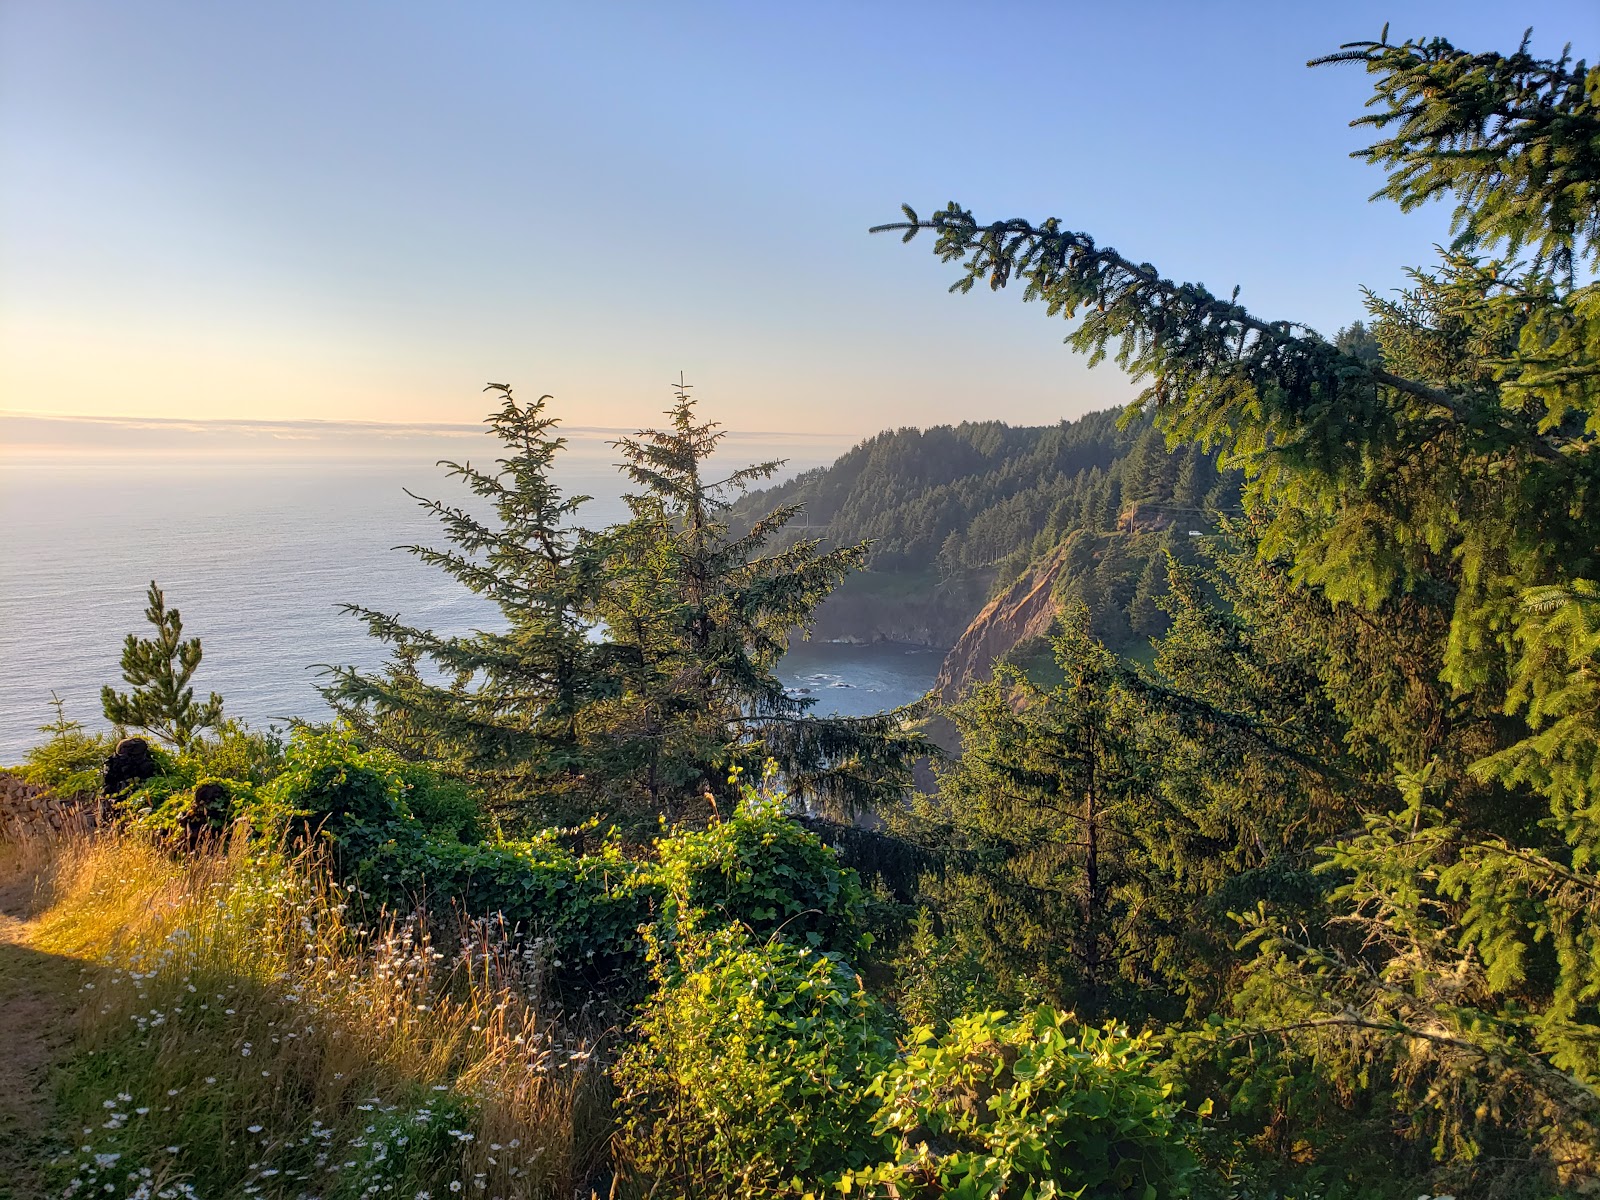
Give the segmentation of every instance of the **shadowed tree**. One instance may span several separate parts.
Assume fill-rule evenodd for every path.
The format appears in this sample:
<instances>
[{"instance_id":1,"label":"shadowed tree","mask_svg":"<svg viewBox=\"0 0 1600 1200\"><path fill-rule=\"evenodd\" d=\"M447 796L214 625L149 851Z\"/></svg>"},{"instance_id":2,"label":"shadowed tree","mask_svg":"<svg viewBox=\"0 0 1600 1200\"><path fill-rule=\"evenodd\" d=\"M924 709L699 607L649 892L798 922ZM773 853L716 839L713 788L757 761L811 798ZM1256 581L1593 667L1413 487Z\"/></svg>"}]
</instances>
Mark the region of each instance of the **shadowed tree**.
<instances>
[{"instance_id":1,"label":"shadowed tree","mask_svg":"<svg viewBox=\"0 0 1600 1200\"><path fill-rule=\"evenodd\" d=\"M962 739L962 755L940 772L938 793L919 806L921 817L945 828L957 864L932 889L946 921L1002 988L1015 994L1046 997L1091 1017L1123 1007L1110 1002L1130 981L1142 979L1146 951L1135 931L1137 909L1127 899L1144 864L1136 829L1149 815L1151 785L1146 757L1138 750L1135 706L1128 669L1090 634L1088 610L1074 605L1051 644L1062 682L1046 690L1013 666L1002 666L989 681L975 685L950 712Z\"/></svg>"}]
</instances>

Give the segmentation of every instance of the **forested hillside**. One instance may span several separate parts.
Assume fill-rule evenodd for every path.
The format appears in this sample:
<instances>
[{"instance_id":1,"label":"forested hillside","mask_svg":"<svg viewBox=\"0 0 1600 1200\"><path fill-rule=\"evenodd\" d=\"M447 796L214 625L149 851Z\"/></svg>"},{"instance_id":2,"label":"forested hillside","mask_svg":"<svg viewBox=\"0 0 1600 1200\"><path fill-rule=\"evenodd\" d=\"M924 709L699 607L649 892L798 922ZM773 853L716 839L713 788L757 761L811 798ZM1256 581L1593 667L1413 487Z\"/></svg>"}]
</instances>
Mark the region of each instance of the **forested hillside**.
<instances>
[{"instance_id":1,"label":"forested hillside","mask_svg":"<svg viewBox=\"0 0 1600 1200\"><path fill-rule=\"evenodd\" d=\"M1060 598L1088 605L1099 636L1118 646L1134 645L1167 627L1157 599L1166 590L1165 556L1192 561L1191 533L1212 531L1219 514L1238 511L1238 475L1217 470L1215 456L1189 445L1171 450L1147 417L1120 423L1120 413L1107 411L1045 427L1012 427L996 421L883 432L863 442L833 463L747 497L730 514L734 522L753 520L757 508L802 504L804 515L787 530L789 540L820 536L840 546L870 541L866 569L847 580L817 611L817 637L922 641L946 647L953 644L992 593L1074 533L1085 535L1057 587Z\"/></svg>"}]
</instances>

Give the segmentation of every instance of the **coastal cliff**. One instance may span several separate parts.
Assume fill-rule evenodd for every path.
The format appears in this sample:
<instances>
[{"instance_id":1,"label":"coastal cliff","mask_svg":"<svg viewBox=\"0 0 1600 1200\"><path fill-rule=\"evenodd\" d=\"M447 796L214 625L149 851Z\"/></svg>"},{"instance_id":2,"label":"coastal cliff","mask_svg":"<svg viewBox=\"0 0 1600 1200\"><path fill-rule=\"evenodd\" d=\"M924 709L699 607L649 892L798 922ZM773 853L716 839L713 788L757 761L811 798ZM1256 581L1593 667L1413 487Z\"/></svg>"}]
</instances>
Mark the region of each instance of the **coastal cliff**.
<instances>
[{"instance_id":1,"label":"coastal cliff","mask_svg":"<svg viewBox=\"0 0 1600 1200\"><path fill-rule=\"evenodd\" d=\"M1025 640L1046 634L1058 611L1054 590L1070 559L1070 538L1031 566L1017 581L987 604L970 623L945 658L933 687L942 705L954 703L971 683L990 678L995 662Z\"/></svg>"}]
</instances>

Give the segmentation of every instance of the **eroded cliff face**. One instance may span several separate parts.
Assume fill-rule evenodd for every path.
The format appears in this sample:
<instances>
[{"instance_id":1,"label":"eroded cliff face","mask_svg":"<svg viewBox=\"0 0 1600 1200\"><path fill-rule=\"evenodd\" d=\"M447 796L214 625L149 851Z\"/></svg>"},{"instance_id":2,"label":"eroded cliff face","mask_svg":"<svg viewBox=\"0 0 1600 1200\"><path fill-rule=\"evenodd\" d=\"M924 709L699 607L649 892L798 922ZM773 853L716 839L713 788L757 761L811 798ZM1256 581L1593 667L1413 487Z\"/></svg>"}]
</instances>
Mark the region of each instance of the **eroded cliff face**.
<instances>
[{"instance_id":1,"label":"eroded cliff face","mask_svg":"<svg viewBox=\"0 0 1600 1200\"><path fill-rule=\"evenodd\" d=\"M1046 634L1057 613L1054 589L1070 558L1070 539L1057 546L1051 553L1034 563L1011 587L991 601L974 618L946 656L933 686L942 704L953 704L970 684L990 678L996 661L1027 639Z\"/></svg>"}]
</instances>

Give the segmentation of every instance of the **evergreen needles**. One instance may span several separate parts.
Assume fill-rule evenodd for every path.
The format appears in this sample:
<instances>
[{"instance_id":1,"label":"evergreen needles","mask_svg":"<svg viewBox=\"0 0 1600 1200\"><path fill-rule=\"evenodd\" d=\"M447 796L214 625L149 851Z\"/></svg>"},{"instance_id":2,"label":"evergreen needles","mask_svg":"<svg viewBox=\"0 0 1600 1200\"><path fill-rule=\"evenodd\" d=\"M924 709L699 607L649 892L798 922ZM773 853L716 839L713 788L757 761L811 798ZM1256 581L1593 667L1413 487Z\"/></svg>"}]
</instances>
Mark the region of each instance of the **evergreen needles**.
<instances>
[{"instance_id":1,"label":"evergreen needles","mask_svg":"<svg viewBox=\"0 0 1600 1200\"><path fill-rule=\"evenodd\" d=\"M121 694L108 685L101 690L104 715L114 726L147 730L176 748L185 748L199 731L216 726L222 719L222 697L212 692L204 702L196 702L189 683L203 656L199 638L183 640L181 615L176 608L168 609L161 589L151 581L145 618L157 630L154 638L127 636L121 658L122 675L133 691Z\"/></svg>"},{"instance_id":2,"label":"evergreen needles","mask_svg":"<svg viewBox=\"0 0 1600 1200\"><path fill-rule=\"evenodd\" d=\"M1137 405L1174 444L1202 445L1245 473L1244 513L1202 587L1176 576L1154 670L1121 681L1153 792L1124 863L1150 867L1119 899L1147 925L1122 975L1144 983L1143 1006L1155 1011L1147 966L1193 997L1204 979L1232 1008L1191 1036L1193 1078L1232 1079L1235 1132L1259 1119L1261 1143L1278 1142L1272 1188L1289 1176L1294 1155L1356 1165L1371 1151L1355 1127L1439 1160L1438 1186L1490 1194L1593 1189L1600 1160L1600 729L1594 680L1600 672L1600 285L1576 275L1600 259L1600 72L1570 58L1466 53L1440 38L1389 45L1386 36L1317 61L1362 63L1374 78L1373 112L1355 122L1382 135L1361 154L1389 173L1380 195L1408 209L1439 197L1455 203L1456 242L1394 298L1367 296L1370 324L1330 342L1298 322L1266 319L1198 284L1176 282L1054 219L981 221L958 204L878 229L937 234L936 254L960 267L953 291L1023 282L1026 298L1075 323L1066 341L1095 362L1108 355L1148 386ZM949 777L947 805L966 818L970 843L1000 840L977 820L1005 796L1034 822L1081 789L1059 766L1080 738L1067 692L1013 715L991 688L961 714L974 762ZM1040 854L1015 853L969 893L1027 882L1037 895L1012 902L1025 914L1095 889L1085 850L1026 880ZM1019 919L969 939L1061 987L1071 974L1038 972L1044 943ZM1226 911L1246 936L1231 947L1208 929ZM1319 1092L1316 1080L1359 1080L1343 1099ZM1103 651L1080 647L1062 667L1082 671ZM1205 860L1206 847L1238 865L1230 880ZM1015 749L1043 738L1057 754Z\"/></svg>"},{"instance_id":3,"label":"evergreen needles","mask_svg":"<svg viewBox=\"0 0 1600 1200\"><path fill-rule=\"evenodd\" d=\"M711 816L729 770L775 758L794 792L812 804L849 811L902 788L920 743L899 713L859 719L810 716L810 699L789 697L773 671L791 636L807 629L816 606L862 561L865 546L825 549L818 538L769 547L799 507L781 506L736 535L723 517L731 500L782 465L770 461L721 473L710 469L724 430L698 418L686 386L679 383L665 430L647 430L614 443L631 484L628 520L598 532L575 523L583 497L565 497L551 475L563 445L543 398L521 406L505 385L490 385L502 402L487 424L506 450L495 471L444 463L484 503L474 510L422 499L440 521L450 546L406 548L498 606L505 627L451 637L407 625L396 615L349 606L393 650L389 666L378 675L337 667L324 693L337 711L376 742L409 757L437 762L485 790L500 809L538 823L575 823L596 815L642 834L661 817Z\"/></svg>"}]
</instances>

